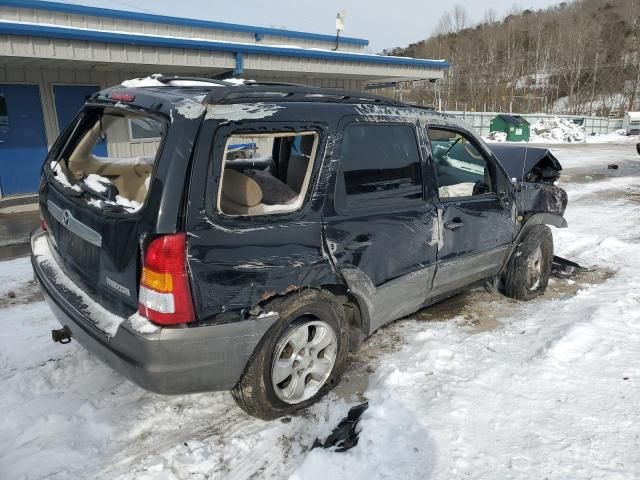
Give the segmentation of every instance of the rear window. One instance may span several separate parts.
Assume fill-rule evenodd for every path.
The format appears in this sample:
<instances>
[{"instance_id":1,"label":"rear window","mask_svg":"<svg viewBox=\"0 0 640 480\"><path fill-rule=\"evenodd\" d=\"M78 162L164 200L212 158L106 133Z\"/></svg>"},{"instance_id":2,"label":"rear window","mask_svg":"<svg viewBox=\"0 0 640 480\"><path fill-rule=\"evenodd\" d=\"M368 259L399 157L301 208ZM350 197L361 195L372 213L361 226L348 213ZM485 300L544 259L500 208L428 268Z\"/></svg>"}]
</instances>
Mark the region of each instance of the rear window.
<instances>
[{"instance_id":1,"label":"rear window","mask_svg":"<svg viewBox=\"0 0 640 480\"><path fill-rule=\"evenodd\" d=\"M118 213L133 213L141 208L147 196L153 166L157 157L164 134L164 122L157 118L113 108L91 108L86 110L73 127L57 158L51 162L50 167L56 180L64 186L72 189L92 207ZM137 135L131 135L134 127Z\"/></svg>"}]
</instances>

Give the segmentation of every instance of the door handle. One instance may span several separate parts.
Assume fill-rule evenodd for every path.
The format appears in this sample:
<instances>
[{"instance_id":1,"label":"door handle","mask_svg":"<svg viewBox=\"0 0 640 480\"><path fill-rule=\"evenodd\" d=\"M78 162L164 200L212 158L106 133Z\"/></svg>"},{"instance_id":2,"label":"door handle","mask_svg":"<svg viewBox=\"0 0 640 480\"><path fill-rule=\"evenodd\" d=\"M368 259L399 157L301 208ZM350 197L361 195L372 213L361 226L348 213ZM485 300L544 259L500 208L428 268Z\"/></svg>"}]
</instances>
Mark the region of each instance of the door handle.
<instances>
[{"instance_id":1,"label":"door handle","mask_svg":"<svg viewBox=\"0 0 640 480\"><path fill-rule=\"evenodd\" d=\"M444 224L444 228L451 230L455 230L463 226L464 226L464 222L462 222L460 218L456 218Z\"/></svg>"}]
</instances>

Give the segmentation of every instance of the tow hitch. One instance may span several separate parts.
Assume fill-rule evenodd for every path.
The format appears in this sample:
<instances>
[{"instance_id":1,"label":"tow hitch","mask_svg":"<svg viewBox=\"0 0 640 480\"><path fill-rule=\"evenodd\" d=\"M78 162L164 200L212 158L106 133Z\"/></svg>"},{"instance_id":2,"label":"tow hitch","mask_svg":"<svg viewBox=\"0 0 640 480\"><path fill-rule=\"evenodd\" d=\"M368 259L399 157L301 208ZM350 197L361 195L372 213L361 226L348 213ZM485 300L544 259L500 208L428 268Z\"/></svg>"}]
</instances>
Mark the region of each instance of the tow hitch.
<instances>
[{"instance_id":1,"label":"tow hitch","mask_svg":"<svg viewBox=\"0 0 640 480\"><path fill-rule=\"evenodd\" d=\"M70 329L66 326L62 327L64 328L59 329L55 329L51 331L52 339L55 343L68 344L71 340L71 333Z\"/></svg>"}]
</instances>

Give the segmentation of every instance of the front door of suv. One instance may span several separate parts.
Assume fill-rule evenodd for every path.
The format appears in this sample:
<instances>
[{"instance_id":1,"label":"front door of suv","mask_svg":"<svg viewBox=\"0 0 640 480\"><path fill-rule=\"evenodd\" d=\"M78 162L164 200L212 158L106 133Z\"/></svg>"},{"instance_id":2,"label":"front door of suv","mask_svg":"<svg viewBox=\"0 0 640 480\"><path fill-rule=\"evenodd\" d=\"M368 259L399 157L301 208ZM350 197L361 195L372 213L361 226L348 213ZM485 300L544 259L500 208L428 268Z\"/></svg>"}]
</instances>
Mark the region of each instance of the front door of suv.
<instances>
[{"instance_id":1,"label":"front door of suv","mask_svg":"<svg viewBox=\"0 0 640 480\"><path fill-rule=\"evenodd\" d=\"M512 213L508 178L502 169L471 135L465 132L446 127L435 126L428 128L428 135L431 146L431 157L437 176L442 231L438 253L438 264L432 295L448 292L496 274L503 263L514 236L515 224Z\"/></svg>"},{"instance_id":2,"label":"front door of suv","mask_svg":"<svg viewBox=\"0 0 640 480\"><path fill-rule=\"evenodd\" d=\"M399 118L395 123L391 121L376 123L357 121L342 124L340 140L334 151L333 161L338 165L333 200L325 203L324 232L328 253L349 285L351 292L359 297L369 306L368 331L371 332L385 323L418 310L426 301L434 273L437 250L437 233L434 229L437 221L437 208L423 184L425 175L426 139L424 132L420 135L413 124L401 123Z\"/></svg>"}]
</instances>

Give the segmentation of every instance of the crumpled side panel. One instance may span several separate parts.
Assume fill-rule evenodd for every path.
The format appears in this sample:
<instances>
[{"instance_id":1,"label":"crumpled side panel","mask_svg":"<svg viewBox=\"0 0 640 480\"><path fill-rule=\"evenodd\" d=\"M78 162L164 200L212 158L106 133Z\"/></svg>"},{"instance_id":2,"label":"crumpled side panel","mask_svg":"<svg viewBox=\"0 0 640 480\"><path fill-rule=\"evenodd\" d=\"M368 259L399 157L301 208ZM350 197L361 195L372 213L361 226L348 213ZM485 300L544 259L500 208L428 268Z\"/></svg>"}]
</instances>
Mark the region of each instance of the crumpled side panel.
<instances>
[{"instance_id":1,"label":"crumpled side panel","mask_svg":"<svg viewBox=\"0 0 640 480\"><path fill-rule=\"evenodd\" d=\"M522 182L518 184L516 191L516 202L518 215L525 216L534 213L551 213L563 215L568 202L567 192L557 186L539 183Z\"/></svg>"}]
</instances>

